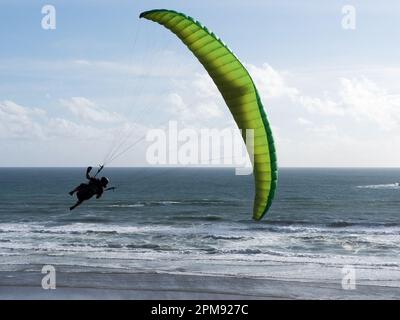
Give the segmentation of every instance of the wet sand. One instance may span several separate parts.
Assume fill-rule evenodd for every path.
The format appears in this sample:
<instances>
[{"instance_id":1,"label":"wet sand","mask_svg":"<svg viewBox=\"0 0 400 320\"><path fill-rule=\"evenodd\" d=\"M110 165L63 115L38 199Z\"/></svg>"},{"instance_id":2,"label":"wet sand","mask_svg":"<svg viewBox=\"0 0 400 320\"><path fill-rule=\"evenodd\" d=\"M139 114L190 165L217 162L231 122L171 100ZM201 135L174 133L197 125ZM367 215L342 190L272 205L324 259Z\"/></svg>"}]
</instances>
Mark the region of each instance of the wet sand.
<instances>
[{"instance_id":1,"label":"wet sand","mask_svg":"<svg viewBox=\"0 0 400 320\"><path fill-rule=\"evenodd\" d=\"M149 299L202 299L206 300L231 299L369 299L400 299L400 292L397 288L385 287L373 285L358 285L355 290L343 290L340 283L323 283L246 278L219 276L210 276L179 274L153 273L113 273L100 271L96 272L66 272L57 270L56 281L56 289L44 290L41 285L43 275L38 271L0 271L0 299L136 299L140 300Z\"/></svg>"}]
</instances>

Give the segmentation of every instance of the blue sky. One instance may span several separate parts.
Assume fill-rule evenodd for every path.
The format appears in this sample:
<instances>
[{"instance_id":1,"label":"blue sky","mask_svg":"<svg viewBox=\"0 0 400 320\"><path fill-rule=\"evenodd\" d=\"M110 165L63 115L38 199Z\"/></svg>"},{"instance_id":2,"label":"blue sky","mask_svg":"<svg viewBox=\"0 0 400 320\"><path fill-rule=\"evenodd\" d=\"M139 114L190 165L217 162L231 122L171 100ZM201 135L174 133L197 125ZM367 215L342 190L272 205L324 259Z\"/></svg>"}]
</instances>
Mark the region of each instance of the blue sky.
<instances>
[{"instance_id":1,"label":"blue sky","mask_svg":"<svg viewBox=\"0 0 400 320\"><path fill-rule=\"evenodd\" d=\"M128 136L134 141L144 135L149 128L157 127L169 119L177 120L183 127L221 127L233 126L232 120L216 90L198 63L174 36L159 26L137 18L141 11L157 8L174 9L195 17L221 37L248 67L259 88L276 136L279 162L283 166L398 166L400 154L395 148L400 140L400 100L398 84L400 73L398 41L400 30L399 1L245 1L191 1L14 1L3 0L0 4L0 145L3 151L0 155L0 166L83 166L101 161L106 151L122 136ZM113 165L144 165L145 144L140 144ZM41 29L42 7L48 3L56 7L56 30ZM344 30L341 25L343 5L353 5L356 10L356 30Z\"/></svg>"}]
</instances>

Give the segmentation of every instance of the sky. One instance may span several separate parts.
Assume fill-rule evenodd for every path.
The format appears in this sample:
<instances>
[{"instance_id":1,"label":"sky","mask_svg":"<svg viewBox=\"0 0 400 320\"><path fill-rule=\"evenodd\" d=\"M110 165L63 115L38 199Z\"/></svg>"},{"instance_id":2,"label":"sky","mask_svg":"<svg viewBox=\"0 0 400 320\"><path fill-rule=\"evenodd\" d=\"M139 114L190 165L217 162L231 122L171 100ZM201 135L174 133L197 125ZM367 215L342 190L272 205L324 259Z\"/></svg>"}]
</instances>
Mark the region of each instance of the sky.
<instances>
[{"instance_id":1,"label":"sky","mask_svg":"<svg viewBox=\"0 0 400 320\"><path fill-rule=\"evenodd\" d=\"M279 167L398 167L400 162L400 106L399 19L400 3L396 1L379 1L259 0L239 1L233 0L205 1L158 1L146 0L124 1L22 1L0 0L0 166L79 166L96 165L117 156L110 164L114 166L147 166L146 153L149 142L144 139L149 130L166 127L167 121L175 121L180 129L189 128L199 131L204 128L235 128L235 124L215 86L192 54L168 31L158 25L139 18L140 12L156 8L174 9L196 18L222 38L247 67L258 88L276 140ZM42 7L51 4L56 10L55 29L42 29ZM354 7L354 28L345 28L342 23L348 12L342 12L345 5Z\"/></svg>"}]
</instances>

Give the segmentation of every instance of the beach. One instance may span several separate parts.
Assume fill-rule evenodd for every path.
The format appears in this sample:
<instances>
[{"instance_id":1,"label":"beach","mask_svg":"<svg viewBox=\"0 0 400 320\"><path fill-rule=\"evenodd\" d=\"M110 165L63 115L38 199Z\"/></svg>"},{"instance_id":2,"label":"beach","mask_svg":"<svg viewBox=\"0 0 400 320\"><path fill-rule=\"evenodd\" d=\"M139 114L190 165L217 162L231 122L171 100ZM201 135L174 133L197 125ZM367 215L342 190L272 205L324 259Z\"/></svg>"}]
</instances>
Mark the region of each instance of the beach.
<instances>
[{"instance_id":1,"label":"beach","mask_svg":"<svg viewBox=\"0 0 400 320\"><path fill-rule=\"evenodd\" d=\"M323 283L249 278L171 274L140 274L96 272L82 272L66 273L57 271L57 284L56 289L44 289L40 286L43 275L39 272L3 272L0 287L0 299L124 299L147 300L179 300L183 299L222 300L293 299L383 299L400 299L400 293L399 289L375 285L360 285L354 290L344 290L339 283Z\"/></svg>"}]
</instances>

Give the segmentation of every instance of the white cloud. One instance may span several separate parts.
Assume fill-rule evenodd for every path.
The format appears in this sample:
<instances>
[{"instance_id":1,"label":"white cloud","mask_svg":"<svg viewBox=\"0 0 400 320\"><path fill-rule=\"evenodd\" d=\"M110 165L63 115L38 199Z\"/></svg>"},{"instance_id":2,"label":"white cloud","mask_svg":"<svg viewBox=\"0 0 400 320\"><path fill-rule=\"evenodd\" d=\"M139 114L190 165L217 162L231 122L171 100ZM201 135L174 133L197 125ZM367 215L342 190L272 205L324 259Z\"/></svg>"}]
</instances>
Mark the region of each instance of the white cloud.
<instances>
[{"instance_id":1,"label":"white cloud","mask_svg":"<svg viewBox=\"0 0 400 320\"><path fill-rule=\"evenodd\" d=\"M2 139L15 138L34 141L41 140L47 140L61 138L70 138L91 139L95 137L99 137L104 130L99 129L92 125L86 125L58 117L50 117L44 109L38 108L34 108L22 106L12 101L6 101L0 102L0 130Z\"/></svg>"},{"instance_id":2,"label":"white cloud","mask_svg":"<svg viewBox=\"0 0 400 320\"><path fill-rule=\"evenodd\" d=\"M83 165L94 162L99 163L105 159L106 155L113 156L120 154L124 156L118 157L116 163L131 164L140 159L144 151L138 152L144 146L143 142L147 127L140 124L125 122L119 123L115 126L105 128L101 123L85 123L73 121L58 116L54 117L48 115L44 109L22 106L12 101L1 101L0 106L0 138L3 146L8 146L8 155L1 160L2 165ZM21 150L27 152L26 157L21 157ZM134 144L136 148L129 148ZM106 153L113 150L114 152Z\"/></svg>"},{"instance_id":3,"label":"white cloud","mask_svg":"<svg viewBox=\"0 0 400 320\"><path fill-rule=\"evenodd\" d=\"M181 114L187 112L187 107L183 100L183 98L177 93L173 93L169 94L167 99L171 106L170 112L178 114Z\"/></svg>"},{"instance_id":4,"label":"white cloud","mask_svg":"<svg viewBox=\"0 0 400 320\"><path fill-rule=\"evenodd\" d=\"M206 102L200 102L196 107L196 113L200 116L204 118L220 118L223 114L222 109L221 111L221 106L214 102L208 102L204 101Z\"/></svg>"},{"instance_id":5,"label":"white cloud","mask_svg":"<svg viewBox=\"0 0 400 320\"><path fill-rule=\"evenodd\" d=\"M226 106L220 93L208 74L204 73L202 74L196 74L194 80L181 82L176 84L176 87L180 89L179 92L170 93L167 98L169 112L175 116L175 120L181 121L187 125L198 127L200 125L208 126L211 124L210 120L218 120L222 122L223 116L229 114ZM226 122L220 125L223 126Z\"/></svg>"},{"instance_id":6,"label":"white cloud","mask_svg":"<svg viewBox=\"0 0 400 320\"><path fill-rule=\"evenodd\" d=\"M226 107L216 103L213 99L202 99L200 98L191 103L187 104L184 99L180 94L176 93L172 93L167 96L168 108L169 112L175 117L174 120L180 121L186 125L191 126L197 127L200 125L208 126L210 124L209 120L215 120L220 119L224 114L222 108Z\"/></svg>"},{"instance_id":7,"label":"white cloud","mask_svg":"<svg viewBox=\"0 0 400 320\"><path fill-rule=\"evenodd\" d=\"M346 108L346 112L360 122L364 120L375 123L385 130L398 129L400 122L400 94L389 94L385 89L380 87L372 81L364 77L360 79L341 79L341 89L339 93L343 104Z\"/></svg>"},{"instance_id":8,"label":"white cloud","mask_svg":"<svg viewBox=\"0 0 400 320\"><path fill-rule=\"evenodd\" d=\"M310 126L307 130L314 133L325 135L329 135L336 134L337 132L337 128L335 125L331 124L325 124L321 125L314 125Z\"/></svg>"},{"instance_id":9,"label":"white cloud","mask_svg":"<svg viewBox=\"0 0 400 320\"><path fill-rule=\"evenodd\" d=\"M84 140L88 140L102 137L105 134L102 130L95 127L75 123L66 119L58 118L52 118L48 120L45 129L47 136L53 139L62 138L70 138Z\"/></svg>"},{"instance_id":10,"label":"white cloud","mask_svg":"<svg viewBox=\"0 0 400 320\"><path fill-rule=\"evenodd\" d=\"M300 117L295 121L298 123L303 126L308 126L312 124L312 122L310 120Z\"/></svg>"},{"instance_id":11,"label":"white cloud","mask_svg":"<svg viewBox=\"0 0 400 320\"><path fill-rule=\"evenodd\" d=\"M200 97L203 98L218 98L220 97L220 93L217 88L215 84L207 73L203 73L201 74L197 73L196 72L194 81L192 83L192 90L193 88L195 94Z\"/></svg>"},{"instance_id":12,"label":"white cloud","mask_svg":"<svg viewBox=\"0 0 400 320\"><path fill-rule=\"evenodd\" d=\"M123 117L118 114L114 112L110 112L102 109L93 102L86 98L82 97L73 97L68 100L62 99L60 100L61 104L68 108L68 110L80 119L87 122L95 122L112 123L119 122L123 121Z\"/></svg>"},{"instance_id":13,"label":"white cloud","mask_svg":"<svg viewBox=\"0 0 400 320\"><path fill-rule=\"evenodd\" d=\"M268 64L264 63L261 67L249 64L247 68L258 88L263 97L267 99L269 98L282 97L293 97L298 96L299 90L295 88L290 86L285 79L285 74L278 71L274 69Z\"/></svg>"},{"instance_id":14,"label":"white cloud","mask_svg":"<svg viewBox=\"0 0 400 320\"><path fill-rule=\"evenodd\" d=\"M3 139L8 137L11 138L41 138L45 136L45 135L40 124L34 120L38 118L42 118L46 116L46 112L44 110L37 108L30 108L24 107L13 102L8 100L0 102L0 129L1 135L0 135Z\"/></svg>"},{"instance_id":15,"label":"white cloud","mask_svg":"<svg viewBox=\"0 0 400 320\"><path fill-rule=\"evenodd\" d=\"M296 122L306 129L306 131L314 134L323 135L328 135L337 134L337 128L335 125L331 124L316 124L309 120L301 117L297 119L296 118Z\"/></svg>"},{"instance_id":16,"label":"white cloud","mask_svg":"<svg viewBox=\"0 0 400 320\"><path fill-rule=\"evenodd\" d=\"M345 115L345 111L339 103L331 100L325 97L323 98L306 96L304 95L298 95L294 97L293 101L298 103L304 107L308 113L312 114L316 113L327 116L341 116Z\"/></svg>"},{"instance_id":17,"label":"white cloud","mask_svg":"<svg viewBox=\"0 0 400 320\"><path fill-rule=\"evenodd\" d=\"M268 108L267 112L274 127L273 133L276 137L280 166L392 166L397 165L400 160L400 153L395 146L400 136L400 96L393 85L393 77L386 77L386 69L380 75L376 69L367 77L368 68L351 72L347 69L345 78L335 69L333 74L318 73L306 75L306 85L302 81L303 75L278 71L269 66L250 66L249 68L263 99L267 101Z\"/></svg>"},{"instance_id":18,"label":"white cloud","mask_svg":"<svg viewBox=\"0 0 400 320\"><path fill-rule=\"evenodd\" d=\"M304 166L395 165L400 161L400 151L397 151L396 144L400 138L400 95L396 93L395 77L373 76L378 73L375 69L373 74L364 73L369 69L341 74L337 69L331 74L308 72L306 84L302 80L304 76L293 71L289 72L277 70L266 64L260 66L248 65L249 70L267 107L267 114L271 122L278 150L278 158L281 166ZM0 101L0 135L3 145L7 145L7 139L24 139L23 143L28 140L43 146L43 159L47 160L46 152L56 154L54 147L44 148L51 143L56 144L67 153L76 154L89 148L102 157L103 148L107 149L112 144L112 140L127 137L127 146L137 139L147 128L134 125L122 116L111 109L107 110L83 96L59 100L68 112L64 117L57 113L57 108L47 109L22 106L12 101ZM172 88L158 87L160 83L165 84L165 79L157 80L162 82L154 83L154 87L159 91L142 94L136 98L147 101L136 105L153 106L146 108L128 110L148 110L146 122L155 125L172 116L176 120L181 121L183 126L216 128L234 125L231 115L215 85L205 72L182 78L178 77L171 80ZM102 65L87 61L75 61L75 65L95 71L95 66ZM137 151L131 156L124 156L122 160L139 158L141 145L131 150ZM108 68L118 72L118 66L102 64L103 71ZM96 101L102 101L102 105L115 106L109 101L96 97ZM52 101L58 94L52 91L46 102ZM60 154L54 164L63 163L63 159ZM120 73L131 72L121 65ZM141 112L137 117L129 117L141 122ZM129 165L136 162L120 162ZM79 159L74 159L74 165Z\"/></svg>"},{"instance_id":19,"label":"white cloud","mask_svg":"<svg viewBox=\"0 0 400 320\"><path fill-rule=\"evenodd\" d=\"M7 100L6 100L0 103L0 112L1 110L4 114L8 114L11 117L15 117L19 119L25 120L30 116L41 116L46 115L46 113L43 109L35 108L27 108L19 105L11 101Z\"/></svg>"},{"instance_id":20,"label":"white cloud","mask_svg":"<svg viewBox=\"0 0 400 320\"><path fill-rule=\"evenodd\" d=\"M325 91L318 96L309 94L303 89L296 88L288 83L289 74L284 72L279 72L267 64L264 64L260 67L249 65L248 67L264 99L278 98L285 99L287 104L296 107L296 111L301 111L303 115L314 115L337 121L343 121L336 117L345 117L357 123L375 123L380 129L389 130L393 130L399 128L400 118L400 94L391 94L384 88L365 76L350 78L337 78L335 82L325 87L331 87L331 91ZM337 90L333 89L338 82L339 85ZM289 77L295 77L292 72ZM300 106L305 109L299 110Z\"/></svg>"}]
</instances>

